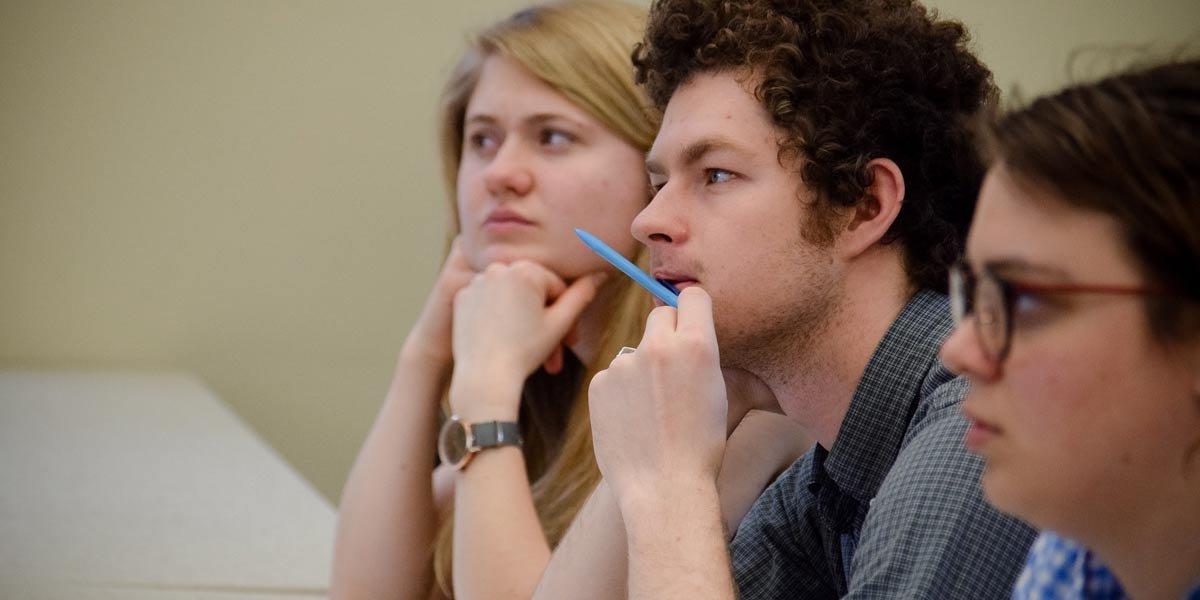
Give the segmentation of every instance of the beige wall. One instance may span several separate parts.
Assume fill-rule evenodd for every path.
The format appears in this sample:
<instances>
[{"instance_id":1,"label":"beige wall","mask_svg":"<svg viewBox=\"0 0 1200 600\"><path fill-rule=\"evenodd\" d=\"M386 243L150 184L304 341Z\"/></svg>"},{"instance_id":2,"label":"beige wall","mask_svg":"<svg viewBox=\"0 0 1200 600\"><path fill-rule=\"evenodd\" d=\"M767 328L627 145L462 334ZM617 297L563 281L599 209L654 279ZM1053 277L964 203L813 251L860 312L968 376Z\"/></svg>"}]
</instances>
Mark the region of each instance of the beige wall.
<instances>
[{"instance_id":1,"label":"beige wall","mask_svg":"<svg viewBox=\"0 0 1200 600\"><path fill-rule=\"evenodd\" d=\"M434 148L434 98L466 31L517 6L522 2L319 2L302 0L0 1L0 366L179 369L197 373L324 493L334 498L387 385L391 362L434 274L443 231L443 201ZM1005 90L1018 81L1026 91L1044 91L1064 81L1067 54L1077 46L1100 43L1176 43L1197 32L1200 4L1190 0L1114 1L942 0L934 4L973 26L979 50Z\"/></svg>"}]
</instances>

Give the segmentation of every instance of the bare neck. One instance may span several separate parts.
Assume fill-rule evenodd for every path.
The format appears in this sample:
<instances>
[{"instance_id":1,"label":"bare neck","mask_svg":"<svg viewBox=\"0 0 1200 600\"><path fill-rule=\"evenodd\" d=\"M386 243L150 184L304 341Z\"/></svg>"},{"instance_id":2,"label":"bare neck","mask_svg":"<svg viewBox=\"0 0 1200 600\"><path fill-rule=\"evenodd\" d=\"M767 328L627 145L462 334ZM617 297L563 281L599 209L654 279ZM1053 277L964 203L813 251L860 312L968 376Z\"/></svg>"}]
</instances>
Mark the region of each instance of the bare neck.
<instances>
[{"instance_id":1,"label":"bare neck","mask_svg":"<svg viewBox=\"0 0 1200 600\"><path fill-rule=\"evenodd\" d=\"M569 346L574 354L578 357L583 364L590 365L600 350L600 346L603 342L607 327L612 325L611 321L612 313L620 299L620 294L622 290L616 277L610 277L600 289L595 297L582 312L577 322L575 330L575 338Z\"/></svg>"},{"instance_id":2,"label":"bare neck","mask_svg":"<svg viewBox=\"0 0 1200 600\"><path fill-rule=\"evenodd\" d=\"M1184 488L1188 482L1192 489L1156 490L1151 493L1158 501L1150 506L1127 512L1118 519L1105 519L1106 531L1094 540L1080 540L1097 553L1113 571L1130 597L1148 600L1178 600L1200 582L1200 505L1200 490L1196 486L1194 477L1179 488Z\"/></svg>"},{"instance_id":3,"label":"bare neck","mask_svg":"<svg viewBox=\"0 0 1200 600\"><path fill-rule=\"evenodd\" d=\"M904 271L899 249L894 247L880 247L861 257L846 271L835 310L817 335L811 337L807 344L779 354L779 363L757 374L771 389L784 412L811 437L827 449L832 448L855 391L869 362L881 340L908 300L913 290Z\"/></svg>"}]
</instances>

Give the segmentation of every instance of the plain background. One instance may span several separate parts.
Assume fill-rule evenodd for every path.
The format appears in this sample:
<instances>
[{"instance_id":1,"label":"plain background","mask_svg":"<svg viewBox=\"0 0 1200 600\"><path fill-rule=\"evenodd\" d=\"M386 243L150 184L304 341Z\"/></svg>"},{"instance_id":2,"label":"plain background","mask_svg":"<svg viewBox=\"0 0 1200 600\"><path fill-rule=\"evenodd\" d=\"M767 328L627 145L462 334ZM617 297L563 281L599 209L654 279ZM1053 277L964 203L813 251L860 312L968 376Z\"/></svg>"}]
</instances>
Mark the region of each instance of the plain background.
<instances>
[{"instance_id":1,"label":"plain background","mask_svg":"<svg viewBox=\"0 0 1200 600\"><path fill-rule=\"evenodd\" d=\"M394 359L436 273L445 238L445 202L435 141L437 95L469 32L526 4L512 0L415 2L278 0L0 0L0 368L180 370L197 374L327 497L334 501L389 382ZM1096 75L1114 61L1112 48L1151 47L1167 51L1200 35L1200 3L1193 0L937 0L929 3L972 28L976 48L1006 93L1018 84L1025 97L1063 85L1073 77Z\"/></svg>"}]
</instances>

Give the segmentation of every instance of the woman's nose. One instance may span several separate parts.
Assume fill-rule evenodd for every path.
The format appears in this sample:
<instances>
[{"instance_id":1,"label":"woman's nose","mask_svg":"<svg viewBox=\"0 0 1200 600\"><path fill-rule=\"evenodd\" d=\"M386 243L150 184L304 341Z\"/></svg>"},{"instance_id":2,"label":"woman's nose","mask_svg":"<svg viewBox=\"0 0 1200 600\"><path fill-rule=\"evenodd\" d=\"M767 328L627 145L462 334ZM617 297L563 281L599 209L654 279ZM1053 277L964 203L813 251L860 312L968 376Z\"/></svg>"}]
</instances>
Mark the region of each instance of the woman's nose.
<instances>
[{"instance_id":1,"label":"woman's nose","mask_svg":"<svg viewBox=\"0 0 1200 600\"><path fill-rule=\"evenodd\" d=\"M967 375L980 380L990 380L996 378L999 373L999 365L986 354L977 334L973 316L968 316L966 320L958 324L944 342L939 354L940 358L947 368L958 375Z\"/></svg>"},{"instance_id":2,"label":"woman's nose","mask_svg":"<svg viewBox=\"0 0 1200 600\"><path fill-rule=\"evenodd\" d=\"M484 174L485 185L488 192L494 196L498 197L527 195L532 189L534 185L534 178L530 158L522 150L517 141L511 137L502 144L485 169Z\"/></svg>"}]
</instances>

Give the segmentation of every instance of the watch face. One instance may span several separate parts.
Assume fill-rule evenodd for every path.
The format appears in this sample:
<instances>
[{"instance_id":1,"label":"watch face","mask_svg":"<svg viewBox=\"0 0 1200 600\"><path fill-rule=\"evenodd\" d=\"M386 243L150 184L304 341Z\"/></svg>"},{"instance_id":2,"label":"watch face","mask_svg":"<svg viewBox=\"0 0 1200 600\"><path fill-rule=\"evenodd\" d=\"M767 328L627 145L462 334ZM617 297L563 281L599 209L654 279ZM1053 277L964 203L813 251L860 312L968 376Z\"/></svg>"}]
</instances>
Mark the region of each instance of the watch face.
<instances>
[{"instance_id":1,"label":"watch face","mask_svg":"<svg viewBox=\"0 0 1200 600\"><path fill-rule=\"evenodd\" d=\"M439 457L443 463L457 469L462 467L469 456L467 429L458 417L454 416L445 423L439 435L438 446Z\"/></svg>"}]
</instances>

